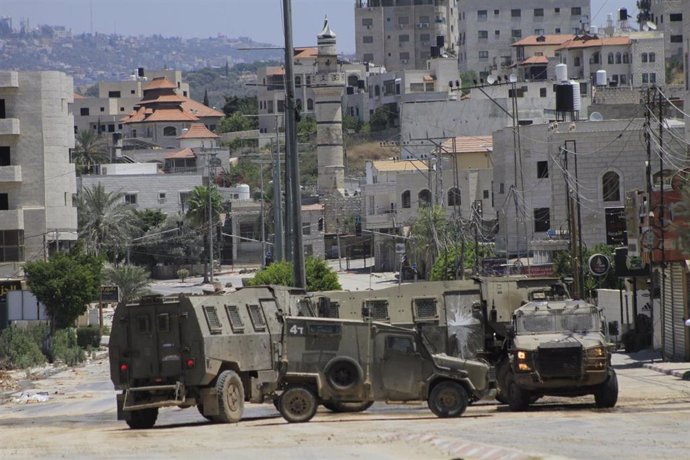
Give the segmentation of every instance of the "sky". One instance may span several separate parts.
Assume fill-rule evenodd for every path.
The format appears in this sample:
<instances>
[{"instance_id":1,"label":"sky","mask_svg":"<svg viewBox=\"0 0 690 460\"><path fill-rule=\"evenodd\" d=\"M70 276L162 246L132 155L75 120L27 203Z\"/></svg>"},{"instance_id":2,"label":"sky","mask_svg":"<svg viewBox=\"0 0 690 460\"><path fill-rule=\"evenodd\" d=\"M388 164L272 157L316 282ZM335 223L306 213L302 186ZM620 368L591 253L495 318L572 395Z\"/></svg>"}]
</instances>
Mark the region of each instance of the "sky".
<instances>
[{"instance_id":1,"label":"sky","mask_svg":"<svg viewBox=\"0 0 690 460\"><path fill-rule=\"evenodd\" d=\"M246 36L256 41L278 45L283 45L282 0L0 0L0 15L13 17L14 28L18 27L20 18L29 18L31 27L42 24L67 26L73 33L94 32L135 36L158 34L165 36L197 37L204 38L222 35L233 37ZM324 17L328 16L331 27L337 34L339 52L347 54L354 53L354 0L292 0L293 32L293 46L313 46L322 27ZM635 0L592 0L592 23L599 26L605 23L607 13L615 13L619 7L627 7L631 16L636 17ZM559 0L545 0L544 5L558 6Z\"/></svg>"}]
</instances>

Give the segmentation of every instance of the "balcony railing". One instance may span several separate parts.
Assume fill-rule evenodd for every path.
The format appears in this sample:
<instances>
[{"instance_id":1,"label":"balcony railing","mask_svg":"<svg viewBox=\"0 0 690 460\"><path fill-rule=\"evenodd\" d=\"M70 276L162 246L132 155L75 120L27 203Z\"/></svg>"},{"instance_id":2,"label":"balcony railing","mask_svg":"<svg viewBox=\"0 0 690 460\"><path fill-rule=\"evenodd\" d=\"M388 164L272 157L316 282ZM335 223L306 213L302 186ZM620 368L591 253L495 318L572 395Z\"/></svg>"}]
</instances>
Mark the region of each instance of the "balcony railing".
<instances>
[{"instance_id":1,"label":"balcony railing","mask_svg":"<svg viewBox=\"0 0 690 460\"><path fill-rule=\"evenodd\" d=\"M22 182L22 173L21 166L15 165L13 166L0 166L0 183L17 182Z\"/></svg>"}]
</instances>

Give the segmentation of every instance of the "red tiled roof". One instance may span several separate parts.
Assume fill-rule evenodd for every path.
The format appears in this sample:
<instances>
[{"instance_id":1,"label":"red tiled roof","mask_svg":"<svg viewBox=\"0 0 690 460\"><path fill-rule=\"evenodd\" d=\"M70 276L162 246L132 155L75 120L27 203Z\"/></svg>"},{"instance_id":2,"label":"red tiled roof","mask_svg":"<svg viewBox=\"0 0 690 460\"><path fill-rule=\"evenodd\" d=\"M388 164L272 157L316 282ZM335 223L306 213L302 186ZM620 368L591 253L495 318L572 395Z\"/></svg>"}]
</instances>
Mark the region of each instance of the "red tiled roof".
<instances>
[{"instance_id":1,"label":"red tiled roof","mask_svg":"<svg viewBox=\"0 0 690 460\"><path fill-rule=\"evenodd\" d=\"M189 113L178 108L172 108L168 109L166 108L164 109L160 109L154 110L152 114L147 117L142 121L151 122L156 122L160 121L173 122L198 121L199 119L195 116Z\"/></svg>"},{"instance_id":2,"label":"red tiled roof","mask_svg":"<svg viewBox=\"0 0 690 460\"><path fill-rule=\"evenodd\" d=\"M423 77L423 81L426 82L433 82L435 79L435 77L431 75L424 75Z\"/></svg>"},{"instance_id":3,"label":"red tiled roof","mask_svg":"<svg viewBox=\"0 0 690 460\"><path fill-rule=\"evenodd\" d=\"M569 34L552 34L548 35L532 35L524 38L518 41L513 43L512 46L541 46L546 45L551 46L556 45L560 45L575 38L575 35Z\"/></svg>"},{"instance_id":4,"label":"red tiled roof","mask_svg":"<svg viewBox=\"0 0 690 460\"><path fill-rule=\"evenodd\" d=\"M185 148L185 149L172 153L169 154L165 156L165 159L174 159L191 158L195 158L196 156L193 152L191 148Z\"/></svg>"},{"instance_id":5,"label":"red tiled roof","mask_svg":"<svg viewBox=\"0 0 690 460\"><path fill-rule=\"evenodd\" d=\"M201 103L189 98L184 98L185 100L181 105L184 110L192 114L197 117L215 117L222 118L225 114L206 106Z\"/></svg>"},{"instance_id":6,"label":"red tiled roof","mask_svg":"<svg viewBox=\"0 0 690 460\"><path fill-rule=\"evenodd\" d=\"M487 152L491 152L493 149L493 140L492 136L459 136L454 138L455 146L453 146L453 139L449 139L443 142L442 146L444 150L449 153L466 153Z\"/></svg>"},{"instance_id":7,"label":"red tiled roof","mask_svg":"<svg viewBox=\"0 0 690 460\"><path fill-rule=\"evenodd\" d=\"M148 83L142 88L143 90L162 89L177 89L176 85L168 80L167 78L163 77L156 77Z\"/></svg>"},{"instance_id":8,"label":"red tiled roof","mask_svg":"<svg viewBox=\"0 0 690 460\"><path fill-rule=\"evenodd\" d=\"M544 56L532 56L519 63L519 65L527 65L544 64L548 64L548 60L549 59Z\"/></svg>"},{"instance_id":9,"label":"red tiled roof","mask_svg":"<svg viewBox=\"0 0 690 460\"><path fill-rule=\"evenodd\" d=\"M219 136L215 134L206 128L206 126L200 123L193 123L190 127L185 133L177 137L179 139L200 139L219 138Z\"/></svg>"},{"instance_id":10,"label":"red tiled roof","mask_svg":"<svg viewBox=\"0 0 690 460\"><path fill-rule=\"evenodd\" d=\"M185 102L185 98L176 94L169 95L159 95L152 99L142 99L139 104L146 105L152 105L156 103L173 103L177 102L178 103Z\"/></svg>"},{"instance_id":11,"label":"red tiled roof","mask_svg":"<svg viewBox=\"0 0 690 460\"><path fill-rule=\"evenodd\" d=\"M305 47L303 48L294 48L294 59L297 60L317 57L318 53L318 47Z\"/></svg>"},{"instance_id":12,"label":"red tiled roof","mask_svg":"<svg viewBox=\"0 0 690 460\"><path fill-rule=\"evenodd\" d=\"M618 46L629 45L631 42L630 38L626 36L620 36L618 37L590 38L588 37L578 37L565 43L560 49L571 49L606 46Z\"/></svg>"}]
</instances>

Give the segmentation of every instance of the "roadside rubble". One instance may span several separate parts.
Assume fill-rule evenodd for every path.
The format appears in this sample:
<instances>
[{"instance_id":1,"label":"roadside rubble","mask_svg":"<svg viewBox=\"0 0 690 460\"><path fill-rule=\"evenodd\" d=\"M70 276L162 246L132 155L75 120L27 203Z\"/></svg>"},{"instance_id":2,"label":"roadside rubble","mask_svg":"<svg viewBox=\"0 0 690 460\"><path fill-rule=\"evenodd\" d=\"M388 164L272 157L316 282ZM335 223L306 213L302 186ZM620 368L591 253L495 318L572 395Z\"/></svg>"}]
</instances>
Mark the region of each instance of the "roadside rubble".
<instances>
[{"instance_id":1,"label":"roadside rubble","mask_svg":"<svg viewBox=\"0 0 690 460\"><path fill-rule=\"evenodd\" d=\"M20 404L41 403L50 400L48 392L42 391L36 392L26 391L22 391L18 396L13 398L11 402Z\"/></svg>"}]
</instances>

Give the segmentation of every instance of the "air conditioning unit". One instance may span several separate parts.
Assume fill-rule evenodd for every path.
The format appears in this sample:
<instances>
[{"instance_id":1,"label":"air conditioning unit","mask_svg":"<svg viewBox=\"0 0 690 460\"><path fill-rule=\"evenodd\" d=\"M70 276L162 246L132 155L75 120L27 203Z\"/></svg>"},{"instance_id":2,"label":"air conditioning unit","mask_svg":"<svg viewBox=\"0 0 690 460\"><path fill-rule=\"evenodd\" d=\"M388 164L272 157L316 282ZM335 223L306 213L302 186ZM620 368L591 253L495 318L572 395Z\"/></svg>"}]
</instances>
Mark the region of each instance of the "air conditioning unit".
<instances>
[{"instance_id":1,"label":"air conditioning unit","mask_svg":"<svg viewBox=\"0 0 690 460\"><path fill-rule=\"evenodd\" d=\"M401 64L407 64L408 62L408 60L406 59L401 59Z\"/></svg>"},{"instance_id":2,"label":"air conditioning unit","mask_svg":"<svg viewBox=\"0 0 690 460\"><path fill-rule=\"evenodd\" d=\"M399 24L399 28L402 29L406 28L405 27L405 24Z\"/></svg>"},{"instance_id":3,"label":"air conditioning unit","mask_svg":"<svg viewBox=\"0 0 690 460\"><path fill-rule=\"evenodd\" d=\"M425 28L429 28L429 23L422 23L422 27Z\"/></svg>"},{"instance_id":4,"label":"air conditioning unit","mask_svg":"<svg viewBox=\"0 0 690 460\"><path fill-rule=\"evenodd\" d=\"M421 28L423 27L423 23L417 23L416 26L417 28Z\"/></svg>"}]
</instances>

